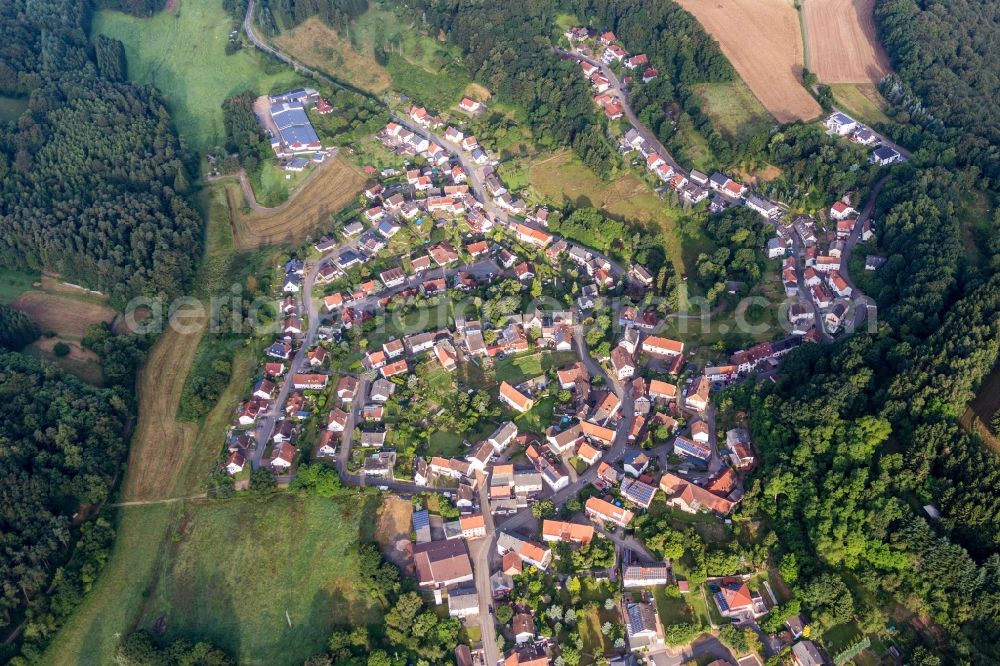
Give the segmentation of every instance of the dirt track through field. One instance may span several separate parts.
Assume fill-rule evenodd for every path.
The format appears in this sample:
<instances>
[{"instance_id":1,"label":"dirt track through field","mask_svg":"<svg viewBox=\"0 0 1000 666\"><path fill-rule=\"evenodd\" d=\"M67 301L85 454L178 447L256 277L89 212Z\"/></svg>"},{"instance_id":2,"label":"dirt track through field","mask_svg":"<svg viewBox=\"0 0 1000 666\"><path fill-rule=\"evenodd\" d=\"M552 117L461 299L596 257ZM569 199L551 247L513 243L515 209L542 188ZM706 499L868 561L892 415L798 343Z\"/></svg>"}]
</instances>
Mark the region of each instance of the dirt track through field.
<instances>
[{"instance_id":1,"label":"dirt track through field","mask_svg":"<svg viewBox=\"0 0 1000 666\"><path fill-rule=\"evenodd\" d=\"M240 185L232 184L226 186L226 195L236 246L240 249L253 249L269 245L285 243L293 244L302 242L310 232L330 223L331 216L349 204L362 189L367 179L363 172L338 154L331 164L322 166L316 173L315 177L301 187L288 202L270 212L244 212L247 204Z\"/></svg>"},{"instance_id":2,"label":"dirt track through field","mask_svg":"<svg viewBox=\"0 0 1000 666\"><path fill-rule=\"evenodd\" d=\"M803 48L798 14L789 0L678 0L679 4L696 16L706 30L720 43L722 51L729 59L741 77L768 111L780 122L814 118L821 114L821 107L802 85Z\"/></svg>"},{"instance_id":3,"label":"dirt track through field","mask_svg":"<svg viewBox=\"0 0 1000 666\"><path fill-rule=\"evenodd\" d=\"M888 56L878 40L873 15L874 0L804 0L802 9L809 57L809 67L823 83L877 83L890 69Z\"/></svg>"}]
</instances>

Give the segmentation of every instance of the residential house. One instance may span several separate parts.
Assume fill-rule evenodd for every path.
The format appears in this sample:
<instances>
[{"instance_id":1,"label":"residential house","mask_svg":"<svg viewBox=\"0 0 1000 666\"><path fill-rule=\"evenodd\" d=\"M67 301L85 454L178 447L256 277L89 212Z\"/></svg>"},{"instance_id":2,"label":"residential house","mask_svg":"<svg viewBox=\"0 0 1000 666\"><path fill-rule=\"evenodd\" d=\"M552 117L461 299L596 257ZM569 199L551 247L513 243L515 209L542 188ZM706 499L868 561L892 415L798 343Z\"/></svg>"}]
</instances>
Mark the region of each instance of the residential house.
<instances>
[{"instance_id":1,"label":"residential house","mask_svg":"<svg viewBox=\"0 0 1000 666\"><path fill-rule=\"evenodd\" d=\"M710 445L698 442L683 436L678 435L675 439L674 444L674 453L705 465L711 459L712 451Z\"/></svg>"},{"instance_id":2,"label":"residential house","mask_svg":"<svg viewBox=\"0 0 1000 666\"><path fill-rule=\"evenodd\" d=\"M660 380L652 379L649 383L648 394L653 400L669 402L675 400L677 395L677 389L676 385Z\"/></svg>"},{"instance_id":3,"label":"residential house","mask_svg":"<svg viewBox=\"0 0 1000 666\"><path fill-rule=\"evenodd\" d=\"M478 593L475 587L451 588L448 593L448 608L449 616L456 618L463 619L472 616L478 616L480 612Z\"/></svg>"},{"instance_id":4,"label":"residential house","mask_svg":"<svg viewBox=\"0 0 1000 666\"><path fill-rule=\"evenodd\" d=\"M337 388L337 395L340 400L345 403L349 403L353 401L355 395L358 387L358 379L351 376L345 376L340 379Z\"/></svg>"},{"instance_id":5,"label":"residential house","mask_svg":"<svg viewBox=\"0 0 1000 666\"><path fill-rule=\"evenodd\" d=\"M624 621L629 648L634 652L658 650L664 646L664 632L657 613L655 602L649 600L640 602L628 601L623 603Z\"/></svg>"},{"instance_id":6,"label":"residential house","mask_svg":"<svg viewBox=\"0 0 1000 666\"><path fill-rule=\"evenodd\" d=\"M656 487L635 479L625 477L621 482L620 489L624 498L633 504L644 509L648 509L656 493Z\"/></svg>"},{"instance_id":7,"label":"residential house","mask_svg":"<svg viewBox=\"0 0 1000 666\"><path fill-rule=\"evenodd\" d=\"M472 514L459 517L462 537L468 540L485 537L486 533L485 521L482 514Z\"/></svg>"},{"instance_id":8,"label":"residential house","mask_svg":"<svg viewBox=\"0 0 1000 666\"><path fill-rule=\"evenodd\" d=\"M857 214L856 210L842 200L837 200L831 207L829 213L831 219L837 221L843 221Z\"/></svg>"},{"instance_id":9,"label":"residential house","mask_svg":"<svg viewBox=\"0 0 1000 666\"><path fill-rule=\"evenodd\" d=\"M825 666L828 662L813 642L809 640L802 640L792 645L792 658L794 666Z\"/></svg>"},{"instance_id":10,"label":"residential house","mask_svg":"<svg viewBox=\"0 0 1000 666\"><path fill-rule=\"evenodd\" d=\"M627 589L664 585L668 584L670 576L669 569L665 563L660 562L653 564L623 563L622 570L622 584Z\"/></svg>"},{"instance_id":11,"label":"residential house","mask_svg":"<svg viewBox=\"0 0 1000 666\"><path fill-rule=\"evenodd\" d=\"M292 376L293 387L300 390L319 390L325 388L329 379L328 375L318 374L299 373Z\"/></svg>"},{"instance_id":12,"label":"residential house","mask_svg":"<svg viewBox=\"0 0 1000 666\"><path fill-rule=\"evenodd\" d=\"M499 395L500 400L508 405L517 412L522 413L529 411L534 406L534 400L517 389L505 381L501 383Z\"/></svg>"},{"instance_id":13,"label":"residential house","mask_svg":"<svg viewBox=\"0 0 1000 666\"><path fill-rule=\"evenodd\" d=\"M642 351L648 354L658 357L674 357L679 355L683 352L684 346L683 342L655 336L649 336L642 341Z\"/></svg>"},{"instance_id":14,"label":"residential house","mask_svg":"<svg viewBox=\"0 0 1000 666\"><path fill-rule=\"evenodd\" d=\"M500 531L497 537L497 550L500 555L511 553L515 554L523 563L530 564L543 572L551 562L552 554L550 549L527 539L515 533Z\"/></svg>"},{"instance_id":15,"label":"residential house","mask_svg":"<svg viewBox=\"0 0 1000 666\"><path fill-rule=\"evenodd\" d=\"M847 136L858 127L858 123L851 117L841 112L835 112L826 118L824 123L830 132L839 136Z\"/></svg>"},{"instance_id":16,"label":"residential house","mask_svg":"<svg viewBox=\"0 0 1000 666\"><path fill-rule=\"evenodd\" d=\"M710 383L707 377L702 376L698 381L694 391L686 396L685 405L690 409L702 412L708 407L710 390Z\"/></svg>"},{"instance_id":17,"label":"residential house","mask_svg":"<svg viewBox=\"0 0 1000 666\"><path fill-rule=\"evenodd\" d=\"M611 365L616 377L620 380L623 380L631 377L635 374L636 366L632 356L626 349L621 346L616 346L611 353Z\"/></svg>"},{"instance_id":18,"label":"residential house","mask_svg":"<svg viewBox=\"0 0 1000 666\"><path fill-rule=\"evenodd\" d=\"M277 471L287 471L292 465L297 449L293 442L285 440L280 442L275 445L272 451L272 457L269 462L270 466Z\"/></svg>"},{"instance_id":19,"label":"residential house","mask_svg":"<svg viewBox=\"0 0 1000 666\"><path fill-rule=\"evenodd\" d=\"M332 432L342 432L345 430L349 417L349 413L339 408L335 408L328 413L328 417L326 430Z\"/></svg>"},{"instance_id":20,"label":"residential house","mask_svg":"<svg viewBox=\"0 0 1000 666\"><path fill-rule=\"evenodd\" d=\"M227 459L225 467L226 472L229 476L233 476L243 471L246 462L245 457L240 451L232 451Z\"/></svg>"},{"instance_id":21,"label":"residential house","mask_svg":"<svg viewBox=\"0 0 1000 666\"><path fill-rule=\"evenodd\" d=\"M460 540L444 540L418 544L413 548L413 556L419 587L423 589L439 589L473 581L472 565L464 542Z\"/></svg>"},{"instance_id":22,"label":"residential house","mask_svg":"<svg viewBox=\"0 0 1000 666\"><path fill-rule=\"evenodd\" d=\"M373 454L366 458L363 465L363 472L366 477L376 477L393 480L393 472L396 460L396 453L391 451Z\"/></svg>"},{"instance_id":23,"label":"residential house","mask_svg":"<svg viewBox=\"0 0 1000 666\"><path fill-rule=\"evenodd\" d=\"M870 163L879 165L880 166L886 166L901 161L902 157L899 152L892 148L887 146L882 146L874 150L869 160Z\"/></svg>"},{"instance_id":24,"label":"residential house","mask_svg":"<svg viewBox=\"0 0 1000 666\"><path fill-rule=\"evenodd\" d=\"M369 394L369 398L374 402L381 403L386 403L394 393L396 385L384 378L379 378L372 383Z\"/></svg>"},{"instance_id":25,"label":"residential house","mask_svg":"<svg viewBox=\"0 0 1000 666\"><path fill-rule=\"evenodd\" d=\"M553 520L544 520L542 528L542 537L544 541L563 541L583 545L589 544L593 538L594 534L594 526Z\"/></svg>"},{"instance_id":26,"label":"residential house","mask_svg":"<svg viewBox=\"0 0 1000 666\"><path fill-rule=\"evenodd\" d=\"M590 497L585 504L585 512L588 517L595 520L613 523L623 528L628 526L634 516L633 512L627 509L615 505L605 500L595 497Z\"/></svg>"},{"instance_id":27,"label":"residential house","mask_svg":"<svg viewBox=\"0 0 1000 666\"><path fill-rule=\"evenodd\" d=\"M623 458L623 463L625 472L637 478L643 474L650 463L650 459L642 450L636 449L628 450Z\"/></svg>"},{"instance_id":28,"label":"residential house","mask_svg":"<svg viewBox=\"0 0 1000 666\"><path fill-rule=\"evenodd\" d=\"M704 510L712 511L720 515L727 515L732 510L734 503L682 478L666 472L661 478L659 485L666 495L667 504L692 514Z\"/></svg>"}]
</instances>

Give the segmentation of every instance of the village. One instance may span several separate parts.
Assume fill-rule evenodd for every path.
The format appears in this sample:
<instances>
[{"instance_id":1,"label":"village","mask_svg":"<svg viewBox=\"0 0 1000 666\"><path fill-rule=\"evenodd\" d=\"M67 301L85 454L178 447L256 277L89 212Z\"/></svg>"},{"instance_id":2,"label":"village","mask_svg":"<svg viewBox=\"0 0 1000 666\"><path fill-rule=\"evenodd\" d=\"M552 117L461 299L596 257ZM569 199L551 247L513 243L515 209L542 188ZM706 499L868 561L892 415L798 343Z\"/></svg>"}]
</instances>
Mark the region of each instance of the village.
<instances>
[{"instance_id":1,"label":"village","mask_svg":"<svg viewBox=\"0 0 1000 666\"><path fill-rule=\"evenodd\" d=\"M393 118L375 137L385 150L406 160L406 168L370 166L364 206L337 216L337 227L282 266L277 334L262 354L259 376L235 415L223 470L245 489L253 470L265 470L288 484L301 464L333 464L346 485L373 486L413 500L412 536L395 554L423 591L475 632L480 640L455 647L458 664L550 665L559 655L558 637L524 606L503 621L496 611L534 577L591 576L596 587L623 591L604 610L613 663L679 664L693 657L718 655L716 663L762 664L754 653L737 658L718 640L682 646L670 637L676 618L663 618L668 608L702 609L707 627L733 626L757 636L768 655L788 645L800 666L831 663L808 637L808 619L795 613L765 632L760 619L790 602L775 591L767 573L745 567L694 581L680 560L655 556L644 543L651 519L710 521L714 528L733 530L729 517L744 495L744 476L757 464L747 414L721 413L715 394L736 381L774 372L779 358L804 342L831 341L838 332L863 322L868 310L852 306L859 294L846 268L852 248L874 234L870 205L859 211L848 201L835 201L821 224L809 216L791 217L782 205L764 199L723 173L685 172L641 124L630 125L621 135L620 150L640 155L646 168L690 206L711 198L710 211L743 205L765 217L776 233L760 252L779 261L788 307L788 334L701 365L690 362L684 341L660 336L662 317L641 303L655 280L646 266L629 265L548 231L549 219L560 211L530 206L501 182L494 160L460 121L483 112L483 103L465 97L447 120L417 105ZM596 94L595 102L612 121L631 115L625 93L636 77L649 82L658 72L642 54L629 56L613 35L576 28L565 34ZM328 104L309 88L271 97L272 147L292 170L324 157L304 109ZM838 111L824 121L830 133L870 147L880 142L872 132ZM881 147L871 157L880 165L905 159L892 148ZM578 555L598 568L574 569ZM610 558L589 557L597 548L610 548ZM601 313L611 313L611 326L597 326ZM620 81L612 66L635 72ZM878 257L868 257L865 269L878 268Z\"/></svg>"}]
</instances>

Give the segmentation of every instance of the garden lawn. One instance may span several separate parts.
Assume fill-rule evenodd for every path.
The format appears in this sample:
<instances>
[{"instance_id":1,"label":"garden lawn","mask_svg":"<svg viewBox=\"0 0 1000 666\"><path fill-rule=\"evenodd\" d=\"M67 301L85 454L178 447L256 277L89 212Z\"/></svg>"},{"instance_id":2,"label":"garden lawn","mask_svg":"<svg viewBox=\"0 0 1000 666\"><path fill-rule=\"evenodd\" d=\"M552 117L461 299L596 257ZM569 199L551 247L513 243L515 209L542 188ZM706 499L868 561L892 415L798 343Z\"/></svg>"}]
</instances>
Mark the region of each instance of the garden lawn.
<instances>
[{"instance_id":1,"label":"garden lawn","mask_svg":"<svg viewBox=\"0 0 1000 666\"><path fill-rule=\"evenodd\" d=\"M555 397L551 396L546 396L536 401L535 405L529 411L519 415L514 419L520 431L524 431L541 434L551 425L553 421L552 417L555 403Z\"/></svg>"},{"instance_id":2,"label":"garden lawn","mask_svg":"<svg viewBox=\"0 0 1000 666\"><path fill-rule=\"evenodd\" d=\"M224 134L221 104L226 98L249 89L262 95L302 85L306 81L289 68L266 58L254 48L245 48L230 56L225 53L230 31L236 28L233 18L223 10L222 0L178 0L178 8L172 11L162 11L149 18L141 18L106 9L95 13L91 32L115 38L124 43L128 61L128 78L139 83L155 85L165 97L177 126L189 146L201 151L222 141Z\"/></svg>"},{"instance_id":3,"label":"garden lawn","mask_svg":"<svg viewBox=\"0 0 1000 666\"><path fill-rule=\"evenodd\" d=\"M0 303L9 304L15 300L22 294L32 288L34 284L39 278L39 276L10 269L4 268L0 270Z\"/></svg>"},{"instance_id":4,"label":"garden lawn","mask_svg":"<svg viewBox=\"0 0 1000 666\"><path fill-rule=\"evenodd\" d=\"M699 624L699 620L691 606L685 600L684 596L668 596L666 592L666 586L656 586L654 590L654 596L659 614L662 622L665 626L683 623ZM698 594L696 589L693 594Z\"/></svg>"},{"instance_id":5,"label":"garden lawn","mask_svg":"<svg viewBox=\"0 0 1000 666\"><path fill-rule=\"evenodd\" d=\"M497 382L506 381L511 384L516 385L530 378L536 377L553 368L560 368L575 361L577 356L572 352L536 352L531 354L508 357L496 363L495 372Z\"/></svg>"}]
</instances>

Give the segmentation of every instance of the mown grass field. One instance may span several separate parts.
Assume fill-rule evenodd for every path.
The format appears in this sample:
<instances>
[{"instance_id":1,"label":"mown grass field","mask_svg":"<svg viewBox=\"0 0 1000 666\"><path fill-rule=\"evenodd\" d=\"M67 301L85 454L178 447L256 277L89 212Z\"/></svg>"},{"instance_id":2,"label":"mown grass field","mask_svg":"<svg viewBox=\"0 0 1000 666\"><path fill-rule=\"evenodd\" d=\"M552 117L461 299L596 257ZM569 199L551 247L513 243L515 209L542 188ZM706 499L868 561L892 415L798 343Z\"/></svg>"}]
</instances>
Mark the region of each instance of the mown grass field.
<instances>
[{"instance_id":1,"label":"mown grass field","mask_svg":"<svg viewBox=\"0 0 1000 666\"><path fill-rule=\"evenodd\" d=\"M56 639L42 662L53 664L111 664L118 634L124 635L135 626L150 629L160 620L165 639L209 640L226 650L241 664L296 664L323 648L335 623L367 624L380 618L356 585L357 571L355 548L367 518L374 515L375 507L355 499L325 500L283 495L264 503L241 499L224 501L126 507L121 510L119 537L108 565L91 594ZM288 628L286 610L293 624Z\"/></svg>"},{"instance_id":2,"label":"mown grass field","mask_svg":"<svg viewBox=\"0 0 1000 666\"><path fill-rule=\"evenodd\" d=\"M668 255L679 273L685 273L684 251L677 223L683 214L680 209L670 208L644 183L631 172L605 183L569 151L562 151L528 164L528 170L531 187L537 197L559 207L567 202L576 207L592 206L599 209L610 217L640 224L657 226L666 237Z\"/></svg>"},{"instance_id":3,"label":"mown grass field","mask_svg":"<svg viewBox=\"0 0 1000 666\"><path fill-rule=\"evenodd\" d=\"M512 384L516 385L530 378L534 378L554 368L560 368L575 362L576 356L574 352L540 352L531 354L509 357L497 362L495 368L495 374L497 382L506 381Z\"/></svg>"},{"instance_id":4,"label":"mown grass field","mask_svg":"<svg viewBox=\"0 0 1000 666\"><path fill-rule=\"evenodd\" d=\"M726 136L739 139L749 136L761 130L765 130L776 122L741 79L732 82L702 84L694 87L695 94L701 100L703 109L718 130Z\"/></svg>"},{"instance_id":5,"label":"mown grass field","mask_svg":"<svg viewBox=\"0 0 1000 666\"><path fill-rule=\"evenodd\" d=\"M253 212L246 203L239 184L235 183L226 184L224 192L231 226L234 231L237 249L244 250L277 244L299 244L313 231L330 224L332 216L354 200L367 180L363 172L339 154L332 163L324 166L285 203L267 212Z\"/></svg>"},{"instance_id":6,"label":"mown grass field","mask_svg":"<svg viewBox=\"0 0 1000 666\"><path fill-rule=\"evenodd\" d=\"M95 12L91 34L103 34L123 42L127 53L129 78L135 81L155 85L166 98L176 124L189 146L201 150L219 143L224 137L221 104L226 98L249 89L263 94L293 87L305 81L288 68L265 58L253 48L246 48L232 55L225 55L225 47L231 30L235 28L234 21L223 9L221 0L178 0L177 10L161 12L149 18L140 18L108 10Z\"/></svg>"},{"instance_id":7,"label":"mown grass field","mask_svg":"<svg viewBox=\"0 0 1000 666\"><path fill-rule=\"evenodd\" d=\"M892 120L884 113L887 103L882 97L874 84L848 84L832 84L830 87L837 106L853 117L869 125L880 123L888 123Z\"/></svg>"}]
</instances>

